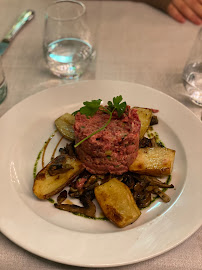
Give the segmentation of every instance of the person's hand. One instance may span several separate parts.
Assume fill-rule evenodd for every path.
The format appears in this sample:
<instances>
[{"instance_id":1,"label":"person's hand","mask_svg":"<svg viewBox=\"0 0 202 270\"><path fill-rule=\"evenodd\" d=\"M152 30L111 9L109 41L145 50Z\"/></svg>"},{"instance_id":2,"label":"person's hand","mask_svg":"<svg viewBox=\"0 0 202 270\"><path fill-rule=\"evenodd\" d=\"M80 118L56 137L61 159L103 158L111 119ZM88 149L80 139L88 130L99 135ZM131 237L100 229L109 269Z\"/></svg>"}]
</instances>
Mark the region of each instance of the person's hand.
<instances>
[{"instance_id":1,"label":"person's hand","mask_svg":"<svg viewBox=\"0 0 202 270\"><path fill-rule=\"evenodd\" d=\"M171 0L171 1L168 6L167 11L169 15L179 22L183 23L184 22L185 22L187 18L189 20L195 24L200 25L198 24L202 24L202 0Z\"/></svg>"}]
</instances>

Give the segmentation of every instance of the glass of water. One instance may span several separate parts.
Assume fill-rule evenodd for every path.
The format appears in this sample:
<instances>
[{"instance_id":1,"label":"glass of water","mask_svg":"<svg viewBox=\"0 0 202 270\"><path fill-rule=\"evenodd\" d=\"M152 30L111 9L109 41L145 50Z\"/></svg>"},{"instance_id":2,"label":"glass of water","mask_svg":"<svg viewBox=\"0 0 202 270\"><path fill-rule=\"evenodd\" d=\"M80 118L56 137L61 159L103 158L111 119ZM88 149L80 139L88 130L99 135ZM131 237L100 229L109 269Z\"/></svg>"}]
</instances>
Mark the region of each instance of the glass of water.
<instances>
[{"instance_id":1,"label":"glass of water","mask_svg":"<svg viewBox=\"0 0 202 270\"><path fill-rule=\"evenodd\" d=\"M86 8L82 2L71 0L65 0L63 1L58 1L50 5L47 10L45 20L45 25L43 45L45 59L52 73L62 78L73 79L77 79L87 70L88 66L94 57L95 55L95 39L88 24L87 25Z\"/></svg>"},{"instance_id":2,"label":"glass of water","mask_svg":"<svg viewBox=\"0 0 202 270\"><path fill-rule=\"evenodd\" d=\"M1 56L0 58L0 104L4 101L7 95L7 86L4 73L1 61Z\"/></svg>"},{"instance_id":3,"label":"glass of water","mask_svg":"<svg viewBox=\"0 0 202 270\"><path fill-rule=\"evenodd\" d=\"M192 48L189 56L183 71L183 77L182 75L184 85L186 89L191 100L196 104L200 106L202 106L202 28L201 28L198 33L196 39Z\"/></svg>"}]
</instances>

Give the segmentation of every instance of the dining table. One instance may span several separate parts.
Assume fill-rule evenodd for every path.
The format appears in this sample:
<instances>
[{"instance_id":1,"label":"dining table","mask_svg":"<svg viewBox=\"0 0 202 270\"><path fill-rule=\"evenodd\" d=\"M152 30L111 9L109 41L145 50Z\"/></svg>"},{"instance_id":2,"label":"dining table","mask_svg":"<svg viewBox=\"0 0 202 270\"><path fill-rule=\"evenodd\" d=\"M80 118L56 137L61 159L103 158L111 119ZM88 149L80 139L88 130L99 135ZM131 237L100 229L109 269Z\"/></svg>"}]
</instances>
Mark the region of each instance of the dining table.
<instances>
[{"instance_id":1,"label":"dining table","mask_svg":"<svg viewBox=\"0 0 202 270\"><path fill-rule=\"evenodd\" d=\"M130 1L114 1L91 0L82 2L86 5L89 21L93 25L96 44L96 56L86 72L78 81L95 80L123 81L148 86L166 94L185 106L198 120L202 122L202 108L191 102L183 85L182 74L188 56L200 27L189 22L179 23L163 12L146 4ZM8 87L8 92L5 100L0 106L0 118L18 103L30 96L49 88L63 86L74 82L59 78L50 73L43 56L43 39L45 11L51 0L0 0L0 39L2 39L20 14L29 8L35 12L35 18L27 24L14 39L7 50L2 56L2 61ZM202 227L200 227L184 241L161 255L133 264L111 267L114 270L119 270L123 269L132 270L202 270ZM46 259L30 252L14 243L0 232L0 270L34 270L38 269L49 270L70 269L75 270L91 268L64 264Z\"/></svg>"}]
</instances>

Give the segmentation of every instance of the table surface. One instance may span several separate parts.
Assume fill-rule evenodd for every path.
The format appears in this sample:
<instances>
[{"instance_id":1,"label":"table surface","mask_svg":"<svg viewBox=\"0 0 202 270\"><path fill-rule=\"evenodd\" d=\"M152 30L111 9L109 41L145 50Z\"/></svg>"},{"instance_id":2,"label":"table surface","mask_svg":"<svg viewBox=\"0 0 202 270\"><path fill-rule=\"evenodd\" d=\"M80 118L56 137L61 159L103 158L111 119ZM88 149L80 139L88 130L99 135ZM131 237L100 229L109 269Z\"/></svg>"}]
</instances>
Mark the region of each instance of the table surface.
<instances>
[{"instance_id":1,"label":"table surface","mask_svg":"<svg viewBox=\"0 0 202 270\"><path fill-rule=\"evenodd\" d=\"M90 19L96 29L97 56L87 73L80 80L92 79L105 80L118 80L138 83L149 86L166 93L186 106L200 119L202 109L191 102L187 96L181 78L182 71L199 28L189 22L179 24L162 12L144 4L127 1L85 1ZM9 28L14 22L15 18L23 11L27 9L33 9L36 13L35 19L21 31L3 57L3 65L8 85L8 95L4 103L0 105L0 117L23 99L44 89L69 83L51 75L46 66L43 57L42 46L44 23L44 12L47 6L52 1L30 0L0 0L0 40L4 36ZM116 269L124 269L137 270L148 269L156 270L160 269L169 270L175 270L202 269L202 227L184 242L170 251L147 261L123 267L116 267ZM5 270L34 269L79 269L78 267L68 266L46 260L30 253L14 244L2 234L0 234L0 269Z\"/></svg>"}]
</instances>

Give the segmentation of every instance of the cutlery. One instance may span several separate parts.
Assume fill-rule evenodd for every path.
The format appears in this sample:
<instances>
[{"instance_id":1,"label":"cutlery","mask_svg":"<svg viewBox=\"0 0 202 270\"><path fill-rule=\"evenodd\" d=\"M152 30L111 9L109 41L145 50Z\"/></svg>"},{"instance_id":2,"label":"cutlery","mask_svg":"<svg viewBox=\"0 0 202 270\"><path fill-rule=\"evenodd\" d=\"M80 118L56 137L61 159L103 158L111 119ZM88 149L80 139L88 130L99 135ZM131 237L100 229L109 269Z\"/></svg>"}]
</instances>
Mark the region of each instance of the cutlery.
<instances>
[{"instance_id":1,"label":"cutlery","mask_svg":"<svg viewBox=\"0 0 202 270\"><path fill-rule=\"evenodd\" d=\"M16 22L0 43L0 55L2 55L6 50L9 46L11 42L17 34L22 28L24 26L30 21L34 18L35 12L32 10L28 10L24 12L18 17L18 18Z\"/></svg>"}]
</instances>

